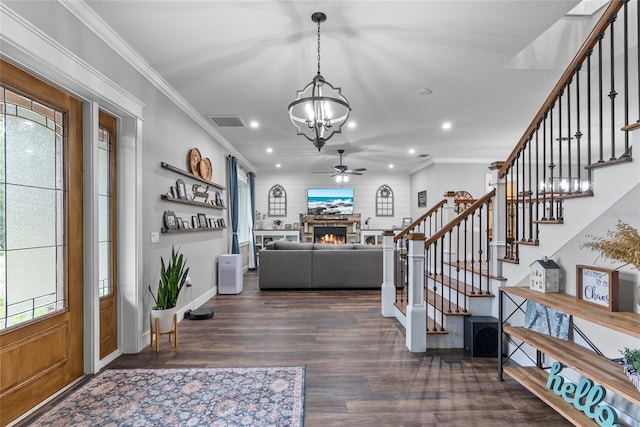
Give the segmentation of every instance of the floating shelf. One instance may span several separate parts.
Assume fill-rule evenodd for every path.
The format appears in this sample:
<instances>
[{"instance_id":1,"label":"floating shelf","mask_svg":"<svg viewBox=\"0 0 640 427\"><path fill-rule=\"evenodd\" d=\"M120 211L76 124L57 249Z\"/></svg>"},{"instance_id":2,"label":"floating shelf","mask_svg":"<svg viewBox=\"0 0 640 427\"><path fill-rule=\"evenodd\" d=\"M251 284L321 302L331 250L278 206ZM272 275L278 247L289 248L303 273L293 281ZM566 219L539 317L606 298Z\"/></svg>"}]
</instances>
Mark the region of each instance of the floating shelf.
<instances>
[{"instance_id":1,"label":"floating shelf","mask_svg":"<svg viewBox=\"0 0 640 427\"><path fill-rule=\"evenodd\" d=\"M226 227L211 227L180 229L168 229L162 226L161 231L162 233L166 233L170 234L179 233L199 232L206 231L217 231L226 229Z\"/></svg>"},{"instance_id":2,"label":"floating shelf","mask_svg":"<svg viewBox=\"0 0 640 427\"><path fill-rule=\"evenodd\" d=\"M203 202L195 201L184 199L180 199L169 196L165 194L163 194L160 196L162 200L191 205L221 210L226 208L223 206L211 205L213 204Z\"/></svg>"},{"instance_id":3,"label":"floating shelf","mask_svg":"<svg viewBox=\"0 0 640 427\"><path fill-rule=\"evenodd\" d=\"M184 170L171 165L165 162L161 162L160 164L162 168L169 170L190 178L201 182L211 186L220 190L226 190L226 187L223 186L204 179L201 177Z\"/></svg>"}]
</instances>

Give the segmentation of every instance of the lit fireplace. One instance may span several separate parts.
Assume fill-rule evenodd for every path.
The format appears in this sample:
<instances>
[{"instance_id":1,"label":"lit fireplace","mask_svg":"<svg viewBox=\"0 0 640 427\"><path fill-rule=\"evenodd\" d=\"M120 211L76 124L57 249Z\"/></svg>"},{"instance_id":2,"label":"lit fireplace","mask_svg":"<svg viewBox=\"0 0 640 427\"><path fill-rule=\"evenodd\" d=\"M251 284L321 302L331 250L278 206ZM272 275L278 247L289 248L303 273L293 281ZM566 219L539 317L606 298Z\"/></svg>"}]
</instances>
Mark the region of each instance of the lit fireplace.
<instances>
[{"instance_id":1,"label":"lit fireplace","mask_svg":"<svg viewBox=\"0 0 640 427\"><path fill-rule=\"evenodd\" d=\"M320 227L316 226L313 233L314 235L314 243L322 243L339 244L346 243L347 232L346 231L346 227Z\"/></svg>"}]
</instances>

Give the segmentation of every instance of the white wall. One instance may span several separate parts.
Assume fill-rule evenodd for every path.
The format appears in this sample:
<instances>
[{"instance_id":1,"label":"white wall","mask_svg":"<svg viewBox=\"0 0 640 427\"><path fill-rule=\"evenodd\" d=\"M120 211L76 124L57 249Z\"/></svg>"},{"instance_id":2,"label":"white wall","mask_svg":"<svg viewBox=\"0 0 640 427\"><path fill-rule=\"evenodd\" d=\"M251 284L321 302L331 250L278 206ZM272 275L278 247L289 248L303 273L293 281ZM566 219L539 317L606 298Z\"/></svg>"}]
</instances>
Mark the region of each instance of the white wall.
<instances>
[{"instance_id":1,"label":"white wall","mask_svg":"<svg viewBox=\"0 0 640 427\"><path fill-rule=\"evenodd\" d=\"M378 174L366 171L362 176L350 176L350 181L342 186L354 188L354 213L360 213L363 221L367 218L372 218L368 226L372 229L390 229L395 226L400 227L402 223L402 218L411 216L409 207L410 187L409 175L404 173L396 173ZM262 213L268 213L268 192L273 185L278 184L284 188L287 194L287 217L283 219L284 223L299 223L299 213L307 213L307 188L330 188L339 186L334 180L327 175L317 174L296 175L283 173L257 173L255 187L256 209ZM387 185L392 189L394 197L394 217L375 217L375 196L378 188L383 185ZM264 224L265 228L272 228L272 218L266 220Z\"/></svg>"}]
</instances>

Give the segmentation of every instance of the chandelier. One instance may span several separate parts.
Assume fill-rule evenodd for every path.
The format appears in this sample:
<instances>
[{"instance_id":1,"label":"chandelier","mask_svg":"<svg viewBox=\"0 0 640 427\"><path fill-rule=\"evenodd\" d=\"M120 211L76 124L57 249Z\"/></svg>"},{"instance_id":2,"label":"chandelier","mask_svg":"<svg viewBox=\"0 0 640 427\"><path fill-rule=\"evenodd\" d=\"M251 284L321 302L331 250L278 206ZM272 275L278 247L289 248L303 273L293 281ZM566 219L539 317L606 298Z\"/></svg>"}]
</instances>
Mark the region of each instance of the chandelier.
<instances>
[{"instance_id":1,"label":"chandelier","mask_svg":"<svg viewBox=\"0 0 640 427\"><path fill-rule=\"evenodd\" d=\"M347 100L341 93L341 88L336 88L323 78L320 71L320 24L326 20L326 15L321 12L316 12L311 17L312 21L317 23L317 74L309 84L302 90L297 92L297 98L289 104L288 109L290 121L297 129L297 134L305 136L320 151L327 141L336 133L340 133L343 125L347 122L351 108Z\"/></svg>"}]
</instances>

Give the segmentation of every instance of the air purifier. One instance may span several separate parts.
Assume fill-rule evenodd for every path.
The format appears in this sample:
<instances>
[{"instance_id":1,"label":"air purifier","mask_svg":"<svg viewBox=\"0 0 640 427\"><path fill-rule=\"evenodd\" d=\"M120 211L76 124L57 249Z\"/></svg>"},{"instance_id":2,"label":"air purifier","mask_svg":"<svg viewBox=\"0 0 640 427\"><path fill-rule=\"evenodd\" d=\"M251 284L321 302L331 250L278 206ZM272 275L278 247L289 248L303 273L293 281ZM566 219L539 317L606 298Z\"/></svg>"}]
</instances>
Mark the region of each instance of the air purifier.
<instances>
[{"instance_id":1,"label":"air purifier","mask_svg":"<svg viewBox=\"0 0 640 427\"><path fill-rule=\"evenodd\" d=\"M242 258L240 254L227 254L218 256L218 294L238 294L242 292L243 288L243 281Z\"/></svg>"}]
</instances>

